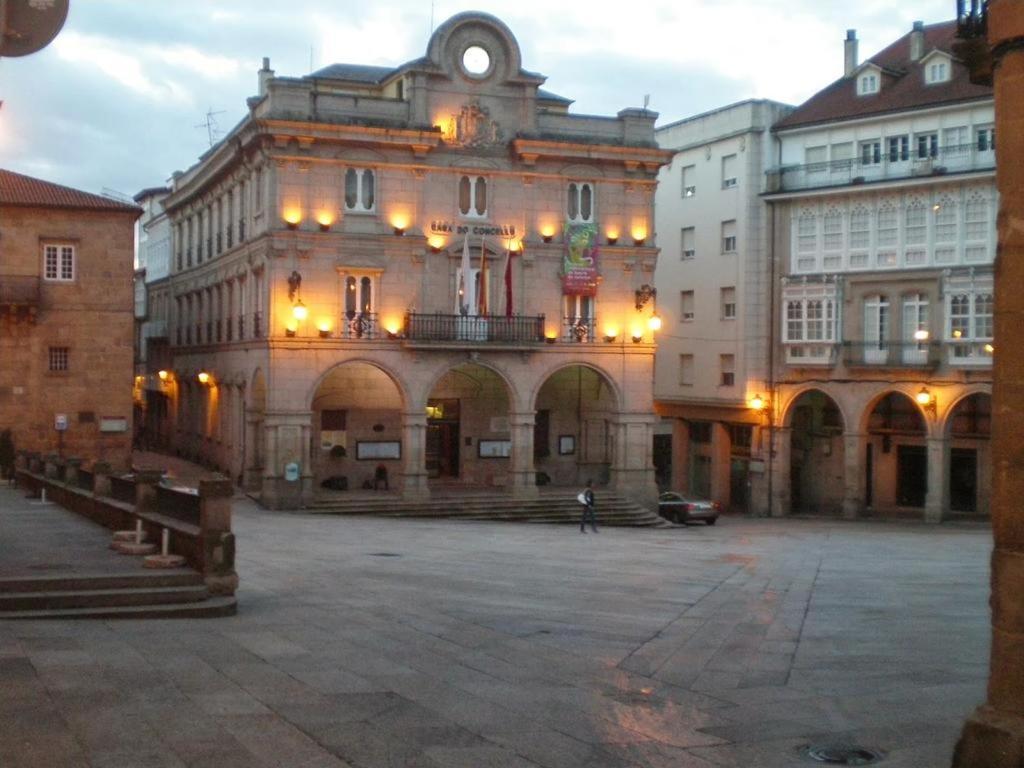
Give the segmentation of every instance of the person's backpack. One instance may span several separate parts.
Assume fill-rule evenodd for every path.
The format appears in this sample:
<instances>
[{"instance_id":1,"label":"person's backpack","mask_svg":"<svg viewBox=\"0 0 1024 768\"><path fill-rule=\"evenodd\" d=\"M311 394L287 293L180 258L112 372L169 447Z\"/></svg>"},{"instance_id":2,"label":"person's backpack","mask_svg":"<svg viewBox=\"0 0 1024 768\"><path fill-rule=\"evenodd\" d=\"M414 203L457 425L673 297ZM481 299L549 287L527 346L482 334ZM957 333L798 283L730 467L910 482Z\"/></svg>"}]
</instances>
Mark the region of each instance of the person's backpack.
<instances>
[{"instance_id":1,"label":"person's backpack","mask_svg":"<svg viewBox=\"0 0 1024 768\"><path fill-rule=\"evenodd\" d=\"M579 503L583 505L587 505L587 501L586 490L580 492L576 498Z\"/></svg>"}]
</instances>

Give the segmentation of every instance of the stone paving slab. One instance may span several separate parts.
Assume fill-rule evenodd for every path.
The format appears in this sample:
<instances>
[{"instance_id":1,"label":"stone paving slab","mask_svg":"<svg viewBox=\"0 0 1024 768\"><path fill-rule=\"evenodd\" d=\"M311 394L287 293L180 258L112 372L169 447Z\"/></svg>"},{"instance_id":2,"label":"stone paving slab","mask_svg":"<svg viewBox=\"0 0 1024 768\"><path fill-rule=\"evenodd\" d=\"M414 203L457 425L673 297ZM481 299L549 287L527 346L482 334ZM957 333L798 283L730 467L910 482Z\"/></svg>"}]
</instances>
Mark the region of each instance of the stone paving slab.
<instances>
[{"instance_id":1,"label":"stone paving slab","mask_svg":"<svg viewBox=\"0 0 1024 768\"><path fill-rule=\"evenodd\" d=\"M604 530L599 537L518 524L343 518L271 513L241 500L234 511L241 582L238 616L214 620L0 622L0 766L219 766L351 768L681 768L809 766L799 747L837 739L884 751L886 767L936 768L947 765L963 719L985 696L989 634L987 604L990 533L985 527L722 518L716 527Z\"/></svg>"}]
</instances>

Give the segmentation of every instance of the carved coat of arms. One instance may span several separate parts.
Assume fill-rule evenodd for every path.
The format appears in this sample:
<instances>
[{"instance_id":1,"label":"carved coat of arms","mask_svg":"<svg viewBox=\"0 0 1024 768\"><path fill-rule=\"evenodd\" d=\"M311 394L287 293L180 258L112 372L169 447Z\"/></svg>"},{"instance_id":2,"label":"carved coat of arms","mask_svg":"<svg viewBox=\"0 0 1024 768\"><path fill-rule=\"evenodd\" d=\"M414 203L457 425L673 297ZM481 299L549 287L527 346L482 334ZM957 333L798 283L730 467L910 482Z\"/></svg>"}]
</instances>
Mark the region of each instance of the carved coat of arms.
<instances>
[{"instance_id":1,"label":"carved coat of arms","mask_svg":"<svg viewBox=\"0 0 1024 768\"><path fill-rule=\"evenodd\" d=\"M454 129L451 135L446 135L445 140L454 145L469 148L477 148L496 145L501 142L502 134L497 122L491 119L488 109L475 102L463 106L459 114L453 116L450 126Z\"/></svg>"}]
</instances>

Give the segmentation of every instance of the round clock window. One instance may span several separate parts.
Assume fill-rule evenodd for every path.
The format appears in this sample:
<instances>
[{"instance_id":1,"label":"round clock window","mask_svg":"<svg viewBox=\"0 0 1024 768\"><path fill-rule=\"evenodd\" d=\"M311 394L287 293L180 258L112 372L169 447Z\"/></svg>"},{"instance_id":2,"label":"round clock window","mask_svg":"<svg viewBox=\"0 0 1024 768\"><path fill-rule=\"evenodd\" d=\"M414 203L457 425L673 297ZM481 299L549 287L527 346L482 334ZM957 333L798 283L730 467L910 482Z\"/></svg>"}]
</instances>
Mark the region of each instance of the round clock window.
<instances>
[{"instance_id":1,"label":"round clock window","mask_svg":"<svg viewBox=\"0 0 1024 768\"><path fill-rule=\"evenodd\" d=\"M486 74L490 67L491 61L490 56L485 49L478 45L474 45L467 48L463 54L462 61L463 66L470 75L476 77L480 77Z\"/></svg>"}]
</instances>

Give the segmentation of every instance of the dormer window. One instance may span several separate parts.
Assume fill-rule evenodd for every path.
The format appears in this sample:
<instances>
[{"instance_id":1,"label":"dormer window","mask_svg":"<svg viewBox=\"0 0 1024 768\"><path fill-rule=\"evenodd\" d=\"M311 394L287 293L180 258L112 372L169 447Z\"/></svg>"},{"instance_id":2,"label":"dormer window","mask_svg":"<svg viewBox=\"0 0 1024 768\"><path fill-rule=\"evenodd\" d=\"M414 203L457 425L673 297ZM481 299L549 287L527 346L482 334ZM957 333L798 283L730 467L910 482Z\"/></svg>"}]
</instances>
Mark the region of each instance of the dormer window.
<instances>
[{"instance_id":1,"label":"dormer window","mask_svg":"<svg viewBox=\"0 0 1024 768\"><path fill-rule=\"evenodd\" d=\"M879 89L879 77L876 71L862 73L858 79L858 95L867 95L877 93Z\"/></svg>"},{"instance_id":2,"label":"dormer window","mask_svg":"<svg viewBox=\"0 0 1024 768\"><path fill-rule=\"evenodd\" d=\"M922 62L922 67L924 72L925 84L930 85L948 82L951 78L951 63L948 57L938 52L934 52Z\"/></svg>"}]
</instances>

